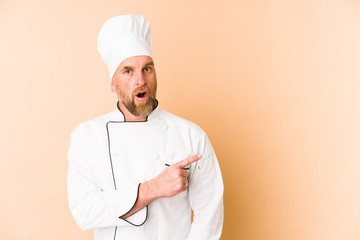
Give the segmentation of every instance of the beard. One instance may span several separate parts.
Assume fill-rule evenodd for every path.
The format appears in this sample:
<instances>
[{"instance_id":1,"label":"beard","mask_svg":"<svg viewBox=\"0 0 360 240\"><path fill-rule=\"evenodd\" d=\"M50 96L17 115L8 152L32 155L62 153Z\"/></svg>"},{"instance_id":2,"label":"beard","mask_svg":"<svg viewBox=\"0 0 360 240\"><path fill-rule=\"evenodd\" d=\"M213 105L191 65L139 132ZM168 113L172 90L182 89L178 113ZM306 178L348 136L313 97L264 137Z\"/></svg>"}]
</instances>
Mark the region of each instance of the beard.
<instances>
[{"instance_id":1,"label":"beard","mask_svg":"<svg viewBox=\"0 0 360 240\"><path fill-rule=\"evenodd\" d=\"M119 90L118 91L117 95L119 100L126 108L131 114L137 117L147 117L155 108L157 104L156 97L156 85L154 91L152 91L146 86L141 86L143 87L139 87L134 90L131 97L126 96L124 93ZM145 101L140 102L137 107L134 101L135 95L135 93L140 91L144 91L144 90L148 92L148 97L146 101Z\"/></svg>"}]
</instances>

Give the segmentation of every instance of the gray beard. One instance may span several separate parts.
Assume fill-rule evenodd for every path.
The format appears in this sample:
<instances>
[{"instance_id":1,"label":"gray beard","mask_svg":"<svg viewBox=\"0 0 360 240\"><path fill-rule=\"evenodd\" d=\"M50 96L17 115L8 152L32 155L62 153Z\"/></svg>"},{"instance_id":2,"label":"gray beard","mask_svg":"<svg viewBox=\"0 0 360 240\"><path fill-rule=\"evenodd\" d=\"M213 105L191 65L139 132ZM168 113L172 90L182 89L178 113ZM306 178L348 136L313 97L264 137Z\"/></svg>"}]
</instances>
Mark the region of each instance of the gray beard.
<instances>
[{"instance_id":1,"label":"gray beard","mask_svg":"<svg viewBox=\"0 0 360 240\"><path fill-rule=\"evenodd\" d=\"M146 102L143 102L136 106L134 101L134 97L130 98L126 97L125 95L120 92L119 94L118 92L118 97L119 99L129 112L133 115L137 117L147 117L155 108L157 104L156 97L157 96L153 95L147 88L148 94L148 98Z\"/></svg>"}]
</instances>

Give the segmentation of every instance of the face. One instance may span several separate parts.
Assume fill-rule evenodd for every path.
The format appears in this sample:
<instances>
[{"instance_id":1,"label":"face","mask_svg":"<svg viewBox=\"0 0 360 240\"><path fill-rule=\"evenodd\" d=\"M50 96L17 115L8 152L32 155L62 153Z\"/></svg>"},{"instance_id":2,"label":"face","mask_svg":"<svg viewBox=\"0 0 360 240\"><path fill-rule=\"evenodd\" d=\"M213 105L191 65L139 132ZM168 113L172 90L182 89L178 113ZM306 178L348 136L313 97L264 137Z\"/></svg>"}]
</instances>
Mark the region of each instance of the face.
<instances>
[{"instance_id":1,"label":"face","mask_svg":"<svg viewBox=\"0 0 360 240\"><path fill-rule=\"evenodd\" d=\"M151 58L147 56L133 56L122 61L114 74L111 85L112 91L117 93L119 101L119 107L124 113L128 112L136 117L145 117L149 115L156 106L156 93L157 85L156 74L154 64Z\"/></svg>"}]
</instances>

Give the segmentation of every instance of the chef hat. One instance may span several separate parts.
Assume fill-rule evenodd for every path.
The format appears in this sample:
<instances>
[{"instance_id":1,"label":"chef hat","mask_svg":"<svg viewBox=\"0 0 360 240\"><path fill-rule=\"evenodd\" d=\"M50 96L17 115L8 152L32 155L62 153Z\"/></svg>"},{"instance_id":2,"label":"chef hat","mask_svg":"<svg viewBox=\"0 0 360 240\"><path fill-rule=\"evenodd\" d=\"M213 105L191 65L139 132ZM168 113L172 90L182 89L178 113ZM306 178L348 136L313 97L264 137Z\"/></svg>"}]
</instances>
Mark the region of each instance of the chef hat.
<instances>
[{"instance_id":1,"label":"chef hat","mask_svg":"<svg viewBox=\"0 0 360 240\"><path fill-rule=\"evenodd\" d=\"M149 22L142 16L130 14L132 15L124 15L115 17L108 20L104 23L98 35L98 42L97 44L98 50L107 66L109 71L110 79L111 80L117 68L123 60L130 57L144 55L152 58L152 55L150 47L152 38L151 35Z\"/></svg>"}]
</instances>

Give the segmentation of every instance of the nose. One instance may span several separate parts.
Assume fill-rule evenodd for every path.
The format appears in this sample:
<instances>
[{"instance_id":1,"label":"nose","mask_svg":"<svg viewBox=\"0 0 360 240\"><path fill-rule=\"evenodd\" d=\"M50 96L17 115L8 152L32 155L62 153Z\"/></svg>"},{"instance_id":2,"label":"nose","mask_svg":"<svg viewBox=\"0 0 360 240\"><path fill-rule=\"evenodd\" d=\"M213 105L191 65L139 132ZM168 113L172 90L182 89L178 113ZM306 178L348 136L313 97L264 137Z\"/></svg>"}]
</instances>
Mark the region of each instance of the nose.
<instances>
[{"instance_id":1,"label":"nose","mask_svg":"<svg viewBox=\"0 0 360 240\"><path fill-rule=\"evenodd\" d=\"M136 86L140 86L145 85L146 81L144 76L142 72L143 71L139 71L135 76L135 84Z\"/></svg>"}]
</instances>

